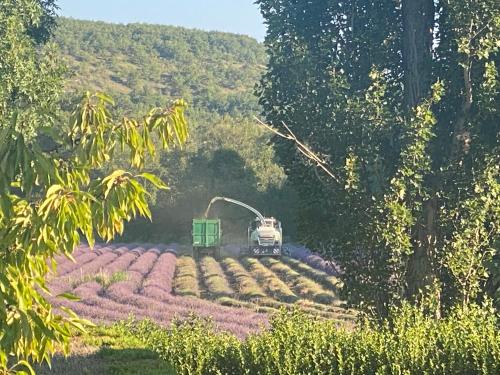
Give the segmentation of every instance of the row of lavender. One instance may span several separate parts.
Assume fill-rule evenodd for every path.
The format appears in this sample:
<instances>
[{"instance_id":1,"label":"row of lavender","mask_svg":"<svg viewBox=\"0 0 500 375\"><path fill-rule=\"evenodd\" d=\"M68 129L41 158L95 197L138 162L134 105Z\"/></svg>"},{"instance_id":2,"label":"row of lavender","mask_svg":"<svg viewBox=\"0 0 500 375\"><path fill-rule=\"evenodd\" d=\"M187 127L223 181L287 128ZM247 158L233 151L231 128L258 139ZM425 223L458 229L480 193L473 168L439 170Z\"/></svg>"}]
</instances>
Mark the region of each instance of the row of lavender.
<instances>
[{"instance_id":1,"label":"row of lavender","mask_svg":"<svg viewBox=\"0 0 500 375\"><path fill-rule=\"evenodd\" d=\"M303 262L315 268L334 276L340 276L342 273L341 266L334 261L327 261L317 254L311 251L305 247L301 245L291 244L287 244L286 247L289 252L290 256Z\"/></svg>"},{"instance_id":2,"label":"row of lavender","mask_svg":"<svg viewBox=\"0 0 500 375\"><path fill-rule=\"evenodd\" d=\"M317 254L313 252L307 248L301 245L290 243L284 245L285 253L289 254L290 256L303 262L315 268L334 276L338 276L342 274L341 266L334 261L327 261ZM224 248L225 252L234 256L238 256L241 252L243 246L231 244L233 245L226 245Z\"/></svg>"},{"instance_id":3,"label":"row of lavender","mask_svg":"<svg viewBox=\"0 0 500 375\"><path fill-rule=\"evenodd\" d=\"M246 309L226 307L204 300L172 295L172 282L174 277L176 258L175 251L165 246L161 247L150 245L97 245L92 252L84 246L77 249L74 254L77 263L60 259L59 276L49 283L54 294L70 290L81 298L80 302L63 301L54 297L53 302L57 305L63 304L81 315L94 321L109 322L124 319L131 315L137 318L151 318L163 324L168 324L175 318L185 318L193 313L202 317L210 317L219 329L230 331L241 337L259 329L267 324L267 316ZM105 269L108 274L119 271L127 271L127 279L112 284L106 289L94 279L77 284L73 290L71 279L85 280L85 276L94 274Z\"/></svg>"}]
</instances>

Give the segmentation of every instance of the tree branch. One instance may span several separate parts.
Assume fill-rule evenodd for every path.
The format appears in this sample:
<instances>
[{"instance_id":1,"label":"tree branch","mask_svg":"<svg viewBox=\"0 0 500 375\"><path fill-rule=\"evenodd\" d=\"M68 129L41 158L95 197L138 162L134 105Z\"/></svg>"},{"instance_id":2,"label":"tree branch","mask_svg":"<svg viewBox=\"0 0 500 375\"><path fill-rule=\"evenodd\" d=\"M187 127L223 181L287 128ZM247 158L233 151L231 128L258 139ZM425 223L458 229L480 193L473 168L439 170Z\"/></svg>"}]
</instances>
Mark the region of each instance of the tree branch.
<instances>
[{"instance_id":1,"label":"tree branch","mask_svg":"<svg viewBox=\"0 0 500 375\"><path fill-rule=\"evenodd\" d=\"M289 127L282 121L282 124L289 134L285 134L277 130L273 127L265 123L255 116L253 117L259 124L272 132L276 135L280 137L285 139L290 140L296 144L297 148L303 155L316 164L316 166L320 168L330 177L337 183L341 184L340 179L336 176L333 173L329 167L327 162L319 157L318 155L307 146L299 140Z\"/></svg>"}]
</instances>

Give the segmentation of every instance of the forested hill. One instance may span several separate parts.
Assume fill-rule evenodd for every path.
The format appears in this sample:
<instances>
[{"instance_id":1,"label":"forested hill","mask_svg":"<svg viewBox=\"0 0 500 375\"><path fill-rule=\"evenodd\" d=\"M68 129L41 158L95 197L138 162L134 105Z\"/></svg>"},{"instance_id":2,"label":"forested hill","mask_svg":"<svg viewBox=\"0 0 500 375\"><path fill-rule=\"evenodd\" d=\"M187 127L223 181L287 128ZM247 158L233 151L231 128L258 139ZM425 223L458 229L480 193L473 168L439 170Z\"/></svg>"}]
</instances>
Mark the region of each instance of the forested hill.
<instances>
[{"instance_id":1,"label":"forested hill","mask_svg":"<svg viewBox=\"0 0 500 375\"><path fill-rule=\"evenodd\" d=\"M83 89L102 90L113 95L121 109L137 113L154 105L164 104L166 99L181 97L185 99L196 112L237 115L253 113L257 108L256 99L253 95L253 89L264 67L266 59L264 47L255 40L247 36L216 32L208 32L171 26L139 24L116 24L60 18L56 38L71 71L67 89L79 91Z\"/></svg>"}]
</instances>

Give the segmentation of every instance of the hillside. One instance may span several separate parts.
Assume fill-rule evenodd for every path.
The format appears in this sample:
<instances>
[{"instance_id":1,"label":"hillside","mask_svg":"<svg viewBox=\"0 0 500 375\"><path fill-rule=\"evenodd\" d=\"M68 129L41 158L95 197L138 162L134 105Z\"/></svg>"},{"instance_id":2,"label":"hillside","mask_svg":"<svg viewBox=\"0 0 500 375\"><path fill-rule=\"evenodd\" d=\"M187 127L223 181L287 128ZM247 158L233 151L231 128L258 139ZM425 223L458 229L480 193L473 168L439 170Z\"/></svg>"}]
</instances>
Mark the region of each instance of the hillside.
<instances>
[{"instance_id":1,"label":"hillside","mask_svg":"<svg viewBox=\"0 0 500 375\"><path fill-rule=\"evenodd\" d=\"M254 124L252 117L260 112L253 90L265 67L266 57L263 46L250 37L226 33L191 30L179 27L139 24L122 25L60 18L55 38L69 69L66 89L72 101L83 91L101 90L112 95L116 102L116 110L128 116L140 116L153 106L160 106L173 99L182 98L187 101L190 137L185 149L163 153L157 162L148 162L148 169L158 174L169 184L170 190L159 194L153 206L153 223L139 221L128 227L126 234L128 240L188 241L191 218L204 211L209 200L215 195L227 195L254 205L265 212L284 219L287 237L293 232L292 211L294 206L288 188L284 187L285 177L283 170L274 161L274 150L269 144L269 134ZM238 209L230 209L223 213L227 220L226 235L246 236L246 226L250 217L247 213ZM108 167L122 167L119 163Z\"/></svg>"},{"instance_id":2,"label":"hillside","mask_svg":"<svg viewBox=\"0 0 500 375\"><path fill-rule=\"evenodd\" d=\"M141 24L132 24L126 25L61 18L55 39L66 58L70 71L70 78L66 87L71 91L84 89L105 91L113 95L117 100L120 108L135 113L153 105L160 105L170 98L183 97L196 111L207 112L214 112L220 115L233 115L254 113L257 109L256 99L253 95L253 88L262 73L266 59L263 46L250 37L226 33L191 30L179 27Z\"/></svg>"}]
</instances>

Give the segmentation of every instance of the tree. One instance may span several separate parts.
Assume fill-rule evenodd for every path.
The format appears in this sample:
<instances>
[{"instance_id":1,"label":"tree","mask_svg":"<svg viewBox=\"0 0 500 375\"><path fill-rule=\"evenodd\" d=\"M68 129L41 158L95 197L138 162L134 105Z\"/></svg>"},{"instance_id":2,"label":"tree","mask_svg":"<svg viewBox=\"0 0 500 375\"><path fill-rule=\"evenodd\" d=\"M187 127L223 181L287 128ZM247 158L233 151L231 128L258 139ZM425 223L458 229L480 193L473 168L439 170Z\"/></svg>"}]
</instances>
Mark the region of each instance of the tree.
<instances>
[{"instance_id":1,"label":"tree","mask_svg":"<svg viewBox=\"0 0 500 375\"><path fill-rule=\"evenodd\" d=\"M42 124L48 126L53 123L56 117L57 105L62 86L62 74L63 70L56 57L53 46L49 45L43 46L39 43L44 41L50 33L53 21L49 21L52 10L50 2L5 0L0 9L0 47L1 51L0 60L0 72L1 76L0 85L0 130L10 126L15 122L16 130L22 132L25 137L34 138L36 124Z\"/></svg>"},{"instance_id":2,"label":"tree","mask_svg":"<svg viewBox=\"0 0 500 375\"><path fill-rule=\"evenodd\" d=\"M341 262L345 270L346 290L352 303L368 305L385 314L388 304L405 299L415 300L424 292L432 290L440 303L451 304L459 301L465 304L477 297L488 275L485 268L495 252L494 244L499 235L499 132L497 72L500 22L498 3L494 1L460 0L346 1L260 0L261 11L269 28L265 43L269 57L268 69L257 90L266 120L284 133L282 122L327 165L335 178L326 175L288 140L278 136L274 138L277 153L301 199L300 233L306 243Z\"/></svg>"},{"instance_id":3,"label":"tree","mask_svg":"<svg viewBox=\"0 0 500 375\"><path fill-rule=\"evenodd\" d=\"M117 122L109 109L113 104L111 98L103 94L86 94L73 112L68 125L58 123L57 104L60 87L60 69L51 52L41 45L31 31L38 30L50 15L43 6L52 2L28 0L5 0L0 9L0 67L1 71L0 110L0 373L15 371L32 371L28 361L49 361L57 343L68 349L68 339L73 329L83 329L85 322L68 309L54 310L45 298L50 293L45 284L46 275L56 270L55 256L64 254L68 258L83 236L92 246L97 236L107 241L122 232L124 223L137 215L150 217L146 190L142 182L147 181L158 188L166 187L160 179L148 173L133 174L124 170L116 170L101 178L96 172L112 159L118 149L129 151L129 165L136 170L144 169L146 157L154 157L158 149L152 138L157 138L162 148L183 144L188 136L184 116L185 102L178 101L165 108L155 108L139 120L124 118ZM51 142L40 142L40 137L45 137Z\"/></svg>"}]
</instances>

